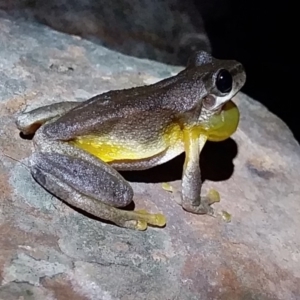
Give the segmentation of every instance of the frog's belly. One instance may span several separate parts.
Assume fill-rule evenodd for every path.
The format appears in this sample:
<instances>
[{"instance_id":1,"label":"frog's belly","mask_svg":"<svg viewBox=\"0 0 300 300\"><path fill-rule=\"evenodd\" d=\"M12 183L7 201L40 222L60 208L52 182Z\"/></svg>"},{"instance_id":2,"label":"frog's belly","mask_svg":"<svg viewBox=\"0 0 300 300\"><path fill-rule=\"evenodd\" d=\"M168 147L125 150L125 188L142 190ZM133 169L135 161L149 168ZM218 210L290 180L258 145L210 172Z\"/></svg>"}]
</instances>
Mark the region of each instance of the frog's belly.
<instances>
[{"instance_id":1,"label":"frog's belly","mask_svg":"<svg viewBox=\"0 0 300 300\"><path fill-rule=\"evenodd\" d=\"M119 136L86 136L77 138L70 143L78 147L108 163L123 162L130 163L130 161L142 161L151 160L151 158L156 157L155 161L155 165L163 163L175 157L184 151L183 138L183 134L178 124L166 129L164 133L160 135L160 137L149 141L127 140L126 137L118 135Z\"/></svg>"}]
</instances>

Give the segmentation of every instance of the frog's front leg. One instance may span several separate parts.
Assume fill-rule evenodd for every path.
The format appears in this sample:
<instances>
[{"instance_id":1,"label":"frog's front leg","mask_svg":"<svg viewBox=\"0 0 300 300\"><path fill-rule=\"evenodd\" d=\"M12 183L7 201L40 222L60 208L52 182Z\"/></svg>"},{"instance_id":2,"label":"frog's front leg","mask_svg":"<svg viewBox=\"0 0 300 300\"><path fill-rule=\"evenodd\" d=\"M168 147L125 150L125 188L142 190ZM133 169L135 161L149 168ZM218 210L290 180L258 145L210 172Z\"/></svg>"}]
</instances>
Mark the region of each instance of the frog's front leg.
<instances>
[{"instance_id":1,"label":"frog's front leg","mask_svg":"<svg viewBox=\"0 0 300 300\"><path fill-rule=\"evenodd\" d=\"M36 154L33 154L31 160L31 172L33 177L46 189L69 204L102 219L110 221L120 226L134 229L145 230L148 224L156 226L164 226L166 221L164 216L160 214L150 214L144 211L128 211L116 208L126 206L132 201L133 195L133 190L129 183L114 169L104 162L67 142L48 140L42 130L36 132L35 140Z\"/></svg>"},{"instance_id":2,"label":"frog's front leg","mask_svg":"<svg viewBox=\"0 0 300 300\"><path fill-rule=\"evenodd\" d=\"M16 126L23 134L27 135L34 134L39 127L44 124L48 121L52 119L56 118L64 114L74 108L80 104L80 102L60 102L40 107L28 112L24 112L18 115L16 119Z\"/></svg>"},{"instance_id":3,"label":"frog's front leg","mask_svg":"<svg viewBox=\"0 0 300 300\"><path fill-rule=\"evenodd\" d=\"M186 156L183 169L182 184L182 197L181 204L184 209L190 212L198 214L205 214L214 215L214 211L210 205L216 202L219 202L219 195L215 190L210 191L208 195L204 197L200 196L202 183L201 180L201 173L199 163L200 153L207 139L205 135L200 135L199 139L199 133L192 129L184 130L184 143Z\"/></svg>"}]
</instances>

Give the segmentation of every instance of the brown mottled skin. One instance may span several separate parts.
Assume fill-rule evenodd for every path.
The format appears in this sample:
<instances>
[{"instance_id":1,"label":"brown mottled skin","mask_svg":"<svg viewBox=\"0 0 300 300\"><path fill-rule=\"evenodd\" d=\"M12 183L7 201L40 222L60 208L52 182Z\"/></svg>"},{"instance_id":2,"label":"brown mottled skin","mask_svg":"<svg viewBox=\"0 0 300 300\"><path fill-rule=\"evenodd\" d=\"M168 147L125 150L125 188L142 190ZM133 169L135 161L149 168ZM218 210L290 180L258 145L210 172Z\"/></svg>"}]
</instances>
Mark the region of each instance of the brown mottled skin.
<instances>
[{"instance_id":1,"label":"brown mottled skin","mask_svg":"<svg viewBox=\"0 0 300 300\"><path fill-rule=\"evenodd\" d=\"M185 151L186 157L182 179L182 207L193 213L203 213L214 214L211 205L213 201L207 197L200 197L201 186L199 160L202 143L194 128L201 126L203 119L219 112L221 107L239 91L245 82L245 75L242 65L235 61L216 60L205 52L197 52L190 58L187 68L175 76L166 79L152 85L108 92L94 97L82 103L71 102L57 103L22 114L16 119L17 127L26 134L35 132L34 143L36 151L31 158L31 174L45 188L68 203L83 210L127 228L145 229L148 224L163 226L165 222L162 215L154 215L143 212L131 212L116 208L125 206L132 201L133 191L130 185L117 171L147 169L169 160ZM72 142L90 136L108 139L134 153L136 145L145 156L134 159L121 156L108 163L82 149ZM220 86L220 70L226 70L225 78ZM152 154L147 155L150 148ZM170 133L170 142L167 138Z\"/></svg>"}]
</instances>

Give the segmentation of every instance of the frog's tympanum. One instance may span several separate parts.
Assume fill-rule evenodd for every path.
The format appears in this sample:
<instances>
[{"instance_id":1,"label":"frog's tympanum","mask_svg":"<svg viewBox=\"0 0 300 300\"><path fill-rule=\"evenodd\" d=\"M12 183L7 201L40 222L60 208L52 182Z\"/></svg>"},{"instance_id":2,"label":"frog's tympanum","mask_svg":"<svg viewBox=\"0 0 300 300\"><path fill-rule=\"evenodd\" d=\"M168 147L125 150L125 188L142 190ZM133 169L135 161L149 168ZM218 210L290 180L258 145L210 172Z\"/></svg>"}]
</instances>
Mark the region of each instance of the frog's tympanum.
<instances>
[{"instance_id":1,"label":"frog's tympanum","mask_svg":"<svg viewBox=\"0 0 300 300\"><path fill-rule=\"evenodd\" d=\"M207 140L218 141L226 139L236 130L239 120L239 111L230 99L244 86L246 76L242 65L236 61L216 59L204 52L197 52L189 60L187 67L177 75L148 86L135 87L130 89L110 91L96 96L84 102L62 102L39 108L18 116L16 123L19 130L26 134L36 133L33 139L35 150L30 159L31 175L47 190L71 205L105 220L111 221L119 226L142 230L146 229L147 225L164 226L166 221L162 214L151 214L145 211L130 211L122 209L133 200L133 190L130 184L116 170L143 170L165 163L185 151L185 160L183 168L181 196L181 205L186 211L197 214L214 214L211 204L219 197L214 193L210 193L206 196L200 196L201 184L199 161L200 152Z\"/></svg>"}]
</instances>

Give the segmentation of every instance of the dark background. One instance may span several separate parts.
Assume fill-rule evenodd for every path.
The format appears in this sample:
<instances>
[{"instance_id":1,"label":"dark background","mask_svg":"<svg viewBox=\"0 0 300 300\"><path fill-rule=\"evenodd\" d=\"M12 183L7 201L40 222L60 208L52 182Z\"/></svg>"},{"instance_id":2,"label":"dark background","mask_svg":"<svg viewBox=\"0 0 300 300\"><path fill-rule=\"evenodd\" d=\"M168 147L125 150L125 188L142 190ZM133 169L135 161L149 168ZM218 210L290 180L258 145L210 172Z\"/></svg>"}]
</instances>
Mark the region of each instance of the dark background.
<instances>
[{"instance_id":1,"label":"dark background","mask_svg":"<svg viewBox=\"0 0 300 300\"><path fill-rule=\"evenodd\" d=\"M299 113L298 108L299 96L297 91L299 74L297 69L299 53L296 57L296 48L297 42L295 39L299 34L299 26L295 26L296 18L293 17L296 7L292 8L292 2L288 1L283 2L273 1L246 1L228 0L229 8L226 15L217 20L213 19L208 16L204 17L207 32L211 42L214 55L222 57L234 57L239 60L244 64L247 74L247 82L243 90L248 95L262 103L283 120L284 120L293 132L298 141L300 141ZM198 7L201 9L201 5L196 1Z\"/></svg>"}]
</instances>

